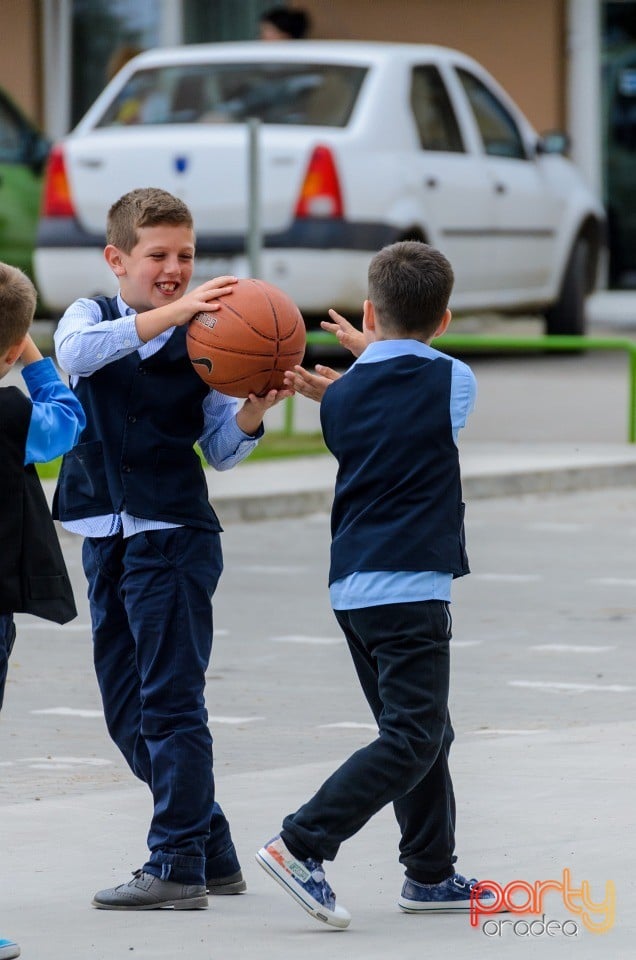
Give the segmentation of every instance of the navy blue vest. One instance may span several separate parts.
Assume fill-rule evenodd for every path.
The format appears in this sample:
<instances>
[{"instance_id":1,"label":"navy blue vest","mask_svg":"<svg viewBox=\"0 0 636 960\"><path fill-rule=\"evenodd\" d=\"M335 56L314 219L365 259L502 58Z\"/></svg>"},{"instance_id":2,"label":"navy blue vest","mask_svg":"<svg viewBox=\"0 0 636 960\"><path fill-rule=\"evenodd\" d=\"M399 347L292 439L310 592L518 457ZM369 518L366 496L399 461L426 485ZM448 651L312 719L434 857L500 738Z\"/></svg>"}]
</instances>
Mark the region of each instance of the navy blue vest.
<instances>
[{"instance_id":1,"label":"navy blue vest","mask_svg":"<svg viewBox=\"0 0 636 960\"><path fill-rule=\"evenodd\" d=\"M220 524L209 502L205 475L194 446L203 431L202 403L209 389L193 369L186 352L185 327L177 327L163 347L152 356L142 360L136 351L78 380L75 391L86 413L87 425L76 447L64 457L54 501L54 515L64 522L125 511L132 516L221 531ZM105 322L119 318L117 299L98 297Z\"/></svg>"},{"instance_id":2,"label":"navy blue vest","mask_svg":"<svg viewBox=\"0 0 636 960\"><path fill-rule=\"evenodd\" d=\"M329 583L355 572L372 571L438 571L460 576L470 572L465 550L462 497L458 451L453 438L450 416L451 360L443 357L430 360L410 354L383 361L358 364L328 388L321 403L321 421L326 444L339 463L331 520L332 537Z\"/></svg>"},{"instance_id":3,"label":"navy blue vest","mask_svg":"<svg viewBox=\"0 0 636 960\"><path fill-rule=\"evenodd\" d=\"M59 623L66 623L77 615L70 582L55 528L34 464L24 465L26 443L32 412L32 402L16 387L0 388L0 613L26 612Z\"/></svg>"}]
</instances>

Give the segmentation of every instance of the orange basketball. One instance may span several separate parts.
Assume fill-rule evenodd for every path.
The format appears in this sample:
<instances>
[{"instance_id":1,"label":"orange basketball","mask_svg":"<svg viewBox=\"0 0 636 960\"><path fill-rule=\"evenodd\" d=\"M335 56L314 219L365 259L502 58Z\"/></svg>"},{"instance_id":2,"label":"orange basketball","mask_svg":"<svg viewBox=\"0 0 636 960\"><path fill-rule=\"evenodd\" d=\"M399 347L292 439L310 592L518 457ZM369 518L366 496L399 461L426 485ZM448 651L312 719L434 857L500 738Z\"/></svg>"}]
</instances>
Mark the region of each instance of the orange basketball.
<instances>
[{"instance_id":1,"label":"orange basketball","mask_svg":"<svg viewBox=\"0 0 636 960\"><path fill-rule=\"evenodd\" d=\"M220 309L211 313L202 312L195 315L188 325L187 338L188 353L195 370L207 384L222 393L242 399L252 393L262 396L270 390L283 388L283 373L302 361L305 349L306 335L305 325L299 309L289 296L277 287L257 279L240 279L233 287L232 293L219 299Z\"/></svg>"}]
</instances>

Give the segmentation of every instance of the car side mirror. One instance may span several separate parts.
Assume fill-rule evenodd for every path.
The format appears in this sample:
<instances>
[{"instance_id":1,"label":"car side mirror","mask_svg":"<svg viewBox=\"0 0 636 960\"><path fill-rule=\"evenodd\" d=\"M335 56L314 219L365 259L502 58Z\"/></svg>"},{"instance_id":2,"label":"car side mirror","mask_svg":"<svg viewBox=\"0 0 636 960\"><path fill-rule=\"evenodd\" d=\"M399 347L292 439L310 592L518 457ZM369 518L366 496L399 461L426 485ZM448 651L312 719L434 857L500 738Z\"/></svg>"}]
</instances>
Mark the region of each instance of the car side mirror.
<instances>
[{"instance_id":1,"label":"car side mirror","mask_svg":"<svg viewBox=\"0 0 636 960\"><path fill-rule=\"evenodd\" d=\"M538 155L551 154L566 155L570 152L571 142L569 137L566 133L559 131L549 131L539 136L537 140L536 147L536 152Z\"/></svg>"}]
</instances>

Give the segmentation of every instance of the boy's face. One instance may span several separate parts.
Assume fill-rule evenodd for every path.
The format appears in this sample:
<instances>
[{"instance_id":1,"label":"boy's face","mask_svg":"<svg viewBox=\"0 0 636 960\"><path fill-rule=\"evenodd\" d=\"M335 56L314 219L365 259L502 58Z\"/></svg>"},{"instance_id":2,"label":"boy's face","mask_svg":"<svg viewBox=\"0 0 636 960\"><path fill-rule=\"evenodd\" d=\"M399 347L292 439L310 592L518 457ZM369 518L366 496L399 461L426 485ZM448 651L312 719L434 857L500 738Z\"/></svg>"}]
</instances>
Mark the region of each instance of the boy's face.
<instances>
[{"instance_id":1,"label":"boy's face","mask_svg":"<svg viewBox=\"0 0 636 960\"><path fill-rule=\"evenodd\" d=\"M137 229L137 242L129 254L112 245L107 246L105 252L106 260L118 278L123 299L132 308L139 312L159 307L177 300L185 294L193 272L195 242L193 229L185 225L160 224Z\"/></svg>"}]
</instances>

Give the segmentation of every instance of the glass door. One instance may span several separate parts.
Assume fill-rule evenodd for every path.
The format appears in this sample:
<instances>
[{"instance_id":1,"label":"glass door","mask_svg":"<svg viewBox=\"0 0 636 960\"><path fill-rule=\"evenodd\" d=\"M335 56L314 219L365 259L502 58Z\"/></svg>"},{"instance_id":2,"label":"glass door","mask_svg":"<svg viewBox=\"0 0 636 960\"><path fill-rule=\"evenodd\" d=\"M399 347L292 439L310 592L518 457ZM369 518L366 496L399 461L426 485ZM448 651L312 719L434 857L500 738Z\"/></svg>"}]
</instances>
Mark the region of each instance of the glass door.
<instances>
[{"instance_id":1,"label":"glass door","mask_svg":"<svg viewBox=\"0 0 636 960\"><path fill-rule=\"evenodd\" d=\"M609 219L610 269L610 286L617 288L636 288L636 2L632 0L604 0L602 11L602 68L603 174L604 197Z\"/></svg>"}]
</instances>

